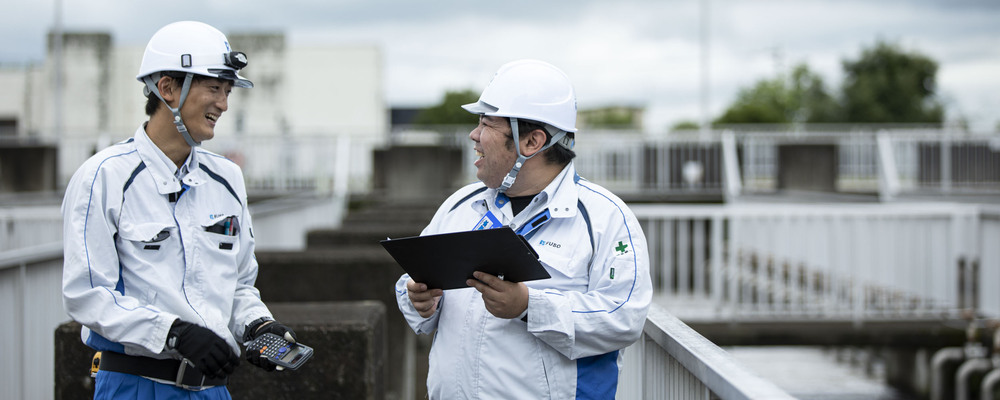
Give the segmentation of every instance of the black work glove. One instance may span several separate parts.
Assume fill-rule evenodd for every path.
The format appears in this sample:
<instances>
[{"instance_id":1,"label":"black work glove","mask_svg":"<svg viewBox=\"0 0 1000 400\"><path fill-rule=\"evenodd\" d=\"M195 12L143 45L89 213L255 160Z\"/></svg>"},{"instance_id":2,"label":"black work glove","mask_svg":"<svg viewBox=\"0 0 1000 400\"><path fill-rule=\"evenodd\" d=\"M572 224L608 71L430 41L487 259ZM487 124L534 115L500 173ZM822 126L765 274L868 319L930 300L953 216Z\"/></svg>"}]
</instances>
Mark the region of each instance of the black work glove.
<instances>
[{"instance_id":1,"label":"black work glove","mask_svg":"<svg viewBox=\"0 0 1000 400\"><path fill-rule=\"evenodd\" d=\"M201 326L177 319L172 325L168 334L168 347L175 349L185 358L192 362L205 376L212 378L224 378L233 372L240 361L238 355L234 353L226 341L209 329Z\"/></svg>"},{"instance_id":2,"label":"black work glove","mask_svg":"<svg viewBox=\"0 0 1000 400\"><path fill-rule=\"evenodd\" d=\"M251 341L266 333L272 333L277 335L292 343L296 343L296 337L294 332L286 326L276 321L268 320L248 326L246 335ZM248 362L267 371L274 371L278 366L266 358L262 356L260 350L248 350L246 353L246 358Z\"/></svg>"}]
</instances>

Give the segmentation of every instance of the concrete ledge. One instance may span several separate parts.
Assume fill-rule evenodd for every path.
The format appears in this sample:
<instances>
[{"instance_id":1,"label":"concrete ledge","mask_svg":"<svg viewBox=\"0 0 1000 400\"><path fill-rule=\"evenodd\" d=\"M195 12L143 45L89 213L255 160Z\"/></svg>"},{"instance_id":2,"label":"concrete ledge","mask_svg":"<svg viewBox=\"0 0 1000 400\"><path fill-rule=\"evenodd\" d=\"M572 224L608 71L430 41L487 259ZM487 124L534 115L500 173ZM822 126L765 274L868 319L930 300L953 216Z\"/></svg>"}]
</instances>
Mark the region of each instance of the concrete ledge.
<instances>
[{"instance_id":1,"label":"concrete ledge","mask_svg":"<svg viewBox=\"0 0 1000 400\"><path fill-rule=\"evenodd\" d=\"M389 222L413 225L425 226L429 223L437 209L448 196L443 196L438 199L423 201L393 201L392 199L358 200L368 203L359 205L357 209L352 209L343 220L343 225L350 228L359 227L369 224L383 224Z\"/></svg>"},{"instance_id":2,"label":"concrete ledge","mask_svg":"<svg viewBox=\"0 0 1000 400\"><path fill-rule=\"evenodd\" d=\"M59 325L54 333L55 349L54 353L55 361L54 371L55 383L54 398L58 400L86 400L93 399L94 383L90 375L90 366L94 351L82 343L80 336L81 325L73 320Z\"/></svg>"},{"instance_id":3,"label":"concrete ledge","mask_svg":"<svg viewBox=\"0 0 1000 400\"><path fill-rule=\"evenodd\" d=\"M245 362L231 377L228 387L234 399L381 399L385 398L385 351L386 346L385 325L386 309L380 301L358 301L354 302L280 303L268 304L276 319L292 328L301 342L314 348L314 356L299 370L266 372Z\"/></svg>"},{"instance_id":4,"label":"concrete ledge","mask_svg":"<svg viewBox=\"0 0 1000 400\"><path fill-rule=\"evenodd\" d=\"M234 399L385 399L385 321L386 309L380 301L356 301L355 302L269 303L269 307L276 318L295 330L300 341L314 348L316 354L298 371L265 372L244 361L231 377L228 387ZM89 364L94 352L79 340L80 325L74 321L59 325L55 333L55 399L93 399L93 381L89 375Z\"/></svg>"},{"instance_id":5,"label":"concrete ledge","mask_svg":"<svg viewBox=\"0 0 1000 400\"><path fill-rule=\"evenodd\" d=\"M414 386L418 394L425 390L423 383L426 376L407 368L416 368L419 372L427 362L425 353L417 354L415 360L407 361L407 347L403 344L413 340L416 335L406 323L396 305L394 285L404 271L381 246L376 245L340 250L309 250L298 252L282 252L260 251L256 253L259 269L256 287L260 290L262 299L269 304L273 302L313 302L374 300L382 303L386 311L386 336L390 344L386 350L388 367L386 381L386 398L397 398L406 392L406 379L421 383Z\"/></svg>"},{"instance_id":6,"label":"concrete ledge","mask_svg":"<svg viewBox=\"0 0 1000 400\"><path fill-rule=\"evenodd\" d=\"M331 250L283 251L261 251L256 253L259 268L256 286L265 302L294 302L382 300L388 308L395 308L395 297L393 286L404 271L380 245L351 249Z\"/></svg>"}]
</instances>

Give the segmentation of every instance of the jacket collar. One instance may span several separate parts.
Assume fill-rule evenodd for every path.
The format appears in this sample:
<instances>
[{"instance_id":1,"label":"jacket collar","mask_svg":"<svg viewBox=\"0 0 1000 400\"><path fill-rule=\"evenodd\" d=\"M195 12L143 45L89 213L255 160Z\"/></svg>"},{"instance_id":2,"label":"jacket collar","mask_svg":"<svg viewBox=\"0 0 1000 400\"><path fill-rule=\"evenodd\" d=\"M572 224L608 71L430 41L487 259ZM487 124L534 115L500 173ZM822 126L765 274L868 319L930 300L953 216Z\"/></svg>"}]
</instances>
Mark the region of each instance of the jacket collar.
<instances>
[{"instance_id":1,"label":"jacket collar","mask_svg":"<svg viewBox=\"0 0 1000 400\"><path fill-rule=\"evenodd\" d=\"M578 192L576 189L576 183L577 175L574 163L571 161L563 170L543 191L547 196L548 201L547 206L553 218L567 218L575 216L577 213Z\"/></svg>"},{"instance_id":2,"label":"jacket collar","mask_svg":"<svg viewBox=\"0 0 1000 400\"><path fill-rule=\"evenodd\" d=\"M578 194L575 188L577 176L574 163L572 161L535 197L540 199L542 206L529 205L522 214L527 214L522 218L527 218L547 208L553 218L562 218L573 217L578 212L577 208ZM511 211L509 198L503 194L499 193L497 189L488 189L481 195L490 209L498 209L509 218Z\"/></svg>"},{"instance_id":3,"label":"jacket collar","mask_svg":"<svg viewBox=\"0 0 1000 400\"><path fill-rule=\"evenodd\" d=\"M145 132L145 122L137 130L134 137L138 154L153 178L158 192L164 195L181 191L181 181L189 186L197 186L205 181L204 172L200 170L196 149L192 147L192 150L183 166L187 171L182 180L177 178L178 169L169 158L152 141Z\"/></svg>"}]
</instances>

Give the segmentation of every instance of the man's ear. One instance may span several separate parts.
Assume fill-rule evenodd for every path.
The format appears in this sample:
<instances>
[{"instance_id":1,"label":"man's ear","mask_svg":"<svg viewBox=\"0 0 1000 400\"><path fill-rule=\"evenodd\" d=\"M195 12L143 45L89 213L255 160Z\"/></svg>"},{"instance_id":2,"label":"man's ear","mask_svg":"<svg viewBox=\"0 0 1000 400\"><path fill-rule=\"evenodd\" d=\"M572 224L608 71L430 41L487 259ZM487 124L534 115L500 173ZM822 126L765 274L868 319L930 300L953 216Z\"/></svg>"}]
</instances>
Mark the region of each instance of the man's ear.
<instances>
[{"instance_id":1,"label":"man's ear","mask_svg":"<svg viewBox=\"0 0 1000 400\"><path fill-rule=\"evenodd\" d=\"M525 138L525 140L521 147L521 152L526 156L530 156L541 150L544 146L547 139L547 134L541 129L535 129L527 134L523 133L520 133L520 137Z\"/></svg>"},{"instance_id":2,"label":"man's ear","mask_svg":"<svg viewBox=\"0 0 1000 400\"><path fill-rule=\"evenodd\" d=\"M163 99L172 107L176 108L176 104L179 99L180 92L178 83L174 78L164 75L155 83Z\"/></svg>"}]
</instances>

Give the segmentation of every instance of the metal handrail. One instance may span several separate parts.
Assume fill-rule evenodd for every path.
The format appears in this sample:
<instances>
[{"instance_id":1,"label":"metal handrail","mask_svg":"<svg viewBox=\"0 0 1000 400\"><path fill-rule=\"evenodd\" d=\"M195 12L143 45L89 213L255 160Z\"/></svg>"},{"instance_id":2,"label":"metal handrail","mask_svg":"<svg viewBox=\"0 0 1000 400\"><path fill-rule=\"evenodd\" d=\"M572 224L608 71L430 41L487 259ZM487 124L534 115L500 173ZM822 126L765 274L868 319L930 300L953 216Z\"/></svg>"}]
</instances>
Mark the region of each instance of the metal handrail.
<instances>
[{"instance_id":1,"label":"metal handrail","mask_svg":"<svg viewBox=\"0 0 1000 400\"><path fill-rule=\"evenodd\" d=\"M63 241L59 241L4 251L0 251L0 270L17 267L22 265L62 258L63 254Z\"/></svg>"},{"instance_id":2,"label":"metal handrail","mask_svg":"<svg viewBox=\"0 0 1000 400\"><path fill-rule=\"evenodd\" d=\"M773 383L756 375L737 361L727 352L714 344L658 305L654 304L650 307L641 340L626 350L626 363L619 389L619 398L626 399L636 398L675 399L710 399L719 398L725 400L776 399L795 399ZM629 350L634 348L642 348L639 352ZM665 356L658 354L665 351Z\"/></svg>"}]
</instances>

